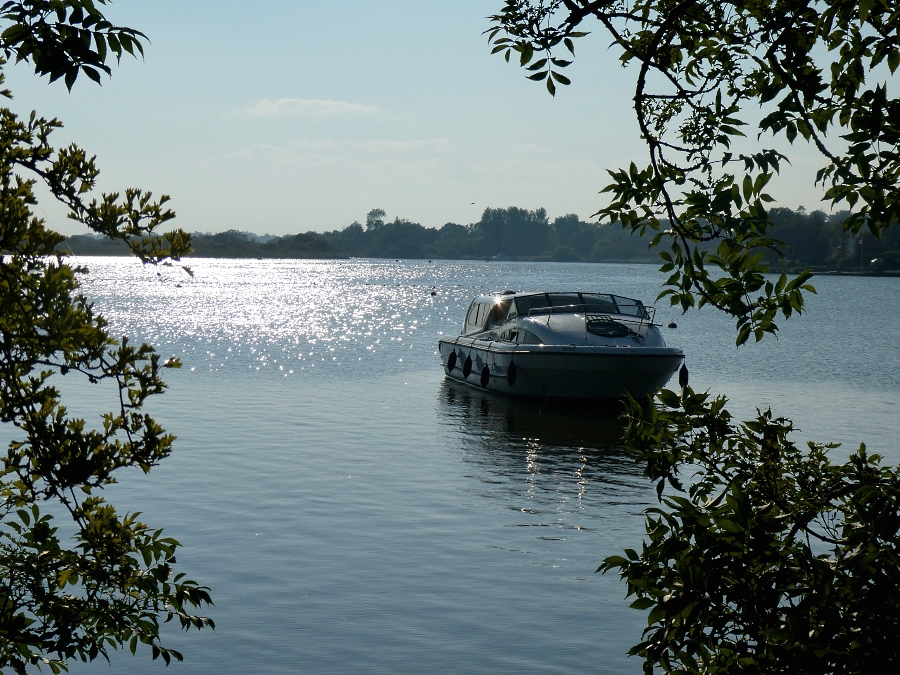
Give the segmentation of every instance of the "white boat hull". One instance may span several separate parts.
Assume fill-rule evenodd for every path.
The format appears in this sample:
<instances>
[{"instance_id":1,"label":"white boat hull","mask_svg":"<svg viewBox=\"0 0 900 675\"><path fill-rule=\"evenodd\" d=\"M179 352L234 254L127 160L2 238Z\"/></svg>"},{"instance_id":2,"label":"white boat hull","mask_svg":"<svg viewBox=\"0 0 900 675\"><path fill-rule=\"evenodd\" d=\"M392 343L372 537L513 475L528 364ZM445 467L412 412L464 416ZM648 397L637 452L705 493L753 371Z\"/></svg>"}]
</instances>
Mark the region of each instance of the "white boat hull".
<instances>
[{"instance_id":1,"label":"white boat hull","mask_svg":"<svg viewBox=\"0 0 900 675\"><path fill-rule=\"evenodd\" d=\"M461 337L454 340L440 340L439 347L442 364L448 377L480 389L508 395L525 397L589 399L596 398L623 398L627 393L639 400L654 394L667 383L681 365L684 357L681 349L666 347L574 345L526 345Z\"/></svg>"}]
</instances>

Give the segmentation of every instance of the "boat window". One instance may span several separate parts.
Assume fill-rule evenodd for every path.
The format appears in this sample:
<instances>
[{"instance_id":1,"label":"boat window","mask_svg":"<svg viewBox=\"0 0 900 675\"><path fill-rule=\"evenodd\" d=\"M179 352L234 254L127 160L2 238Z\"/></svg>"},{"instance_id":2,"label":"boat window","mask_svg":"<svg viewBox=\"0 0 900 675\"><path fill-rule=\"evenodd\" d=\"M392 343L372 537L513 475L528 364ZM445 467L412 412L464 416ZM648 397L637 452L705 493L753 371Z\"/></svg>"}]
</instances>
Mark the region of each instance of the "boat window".
<instances>
[{"instance_id":1,"label":"boat window","mask_svg":"<svg viewBox=\"0 0 900 675\"><path fill-rule=\"evenodd\" d=\"M641 301L627 298L620 296L611 296L618 308L618 313L638 317L649 318L649 314Z\"/></svg>"},{"instance_id":2,"label":"boat window","mask_svg":"<svg viewBox=\"0 0 900 675\"><path fill-rule=\"evenodd\" d=\"M475 326L479 327L483 326L484 322L485 310L485 306L482 302L477 305L478 309L475 322L474 323Z\"/></svg>"},{"instance_id":3,"label":"boat window","mask_svg":"<svg viewBox=\"0 0 900 675\"><path fill-rule=\"evenodd\" d=\"M478 311L479 306L477 303L473 303L469 311L466 319L466 323L471 325L475 325L477 323L476 319Z\"/></svg>"},{"instance_id":4,"label":"boat window","mask_svg":"<svg viewBox=\"0 0 900 675\"><path fill-rule=\"evenodd\" d=\"M618 313L617 308L612 296L604 294L591 294L585 293L581 294L585 312L592 313L613 314Z\"/></svg>"},{"instance_id":5,"label":"boat window","mask_svg":"<svg viewBox=\"0 0 900 675\"><path fill-rule=\"evenodd\" d=\"M474 303L471 307L467 316L464 328L464 334L468 335L482 330L491 304L489 303Z\"/></svg>"},{"instance_id":6,"label":"boat window","mask_svg":"<svg viewBox=\"0 0 900 675\"><path fill-rule=\"evenodd\" d=\"M543 313L547 311L560 312L616 313L620 313L612 296L607 294L565 293L547 293L521 297L516 299L516 303L519 314L523 315ZM629 313L634 314L634 308ZM634 301L630 301L633 307Z\"/></svg>"},{"instance_id":7,"label":"boat window","mask_svg":"<svg viewBox=\"0 0 900 675\"><path fill-rule=\"evenodd\" d=\"M577 312L582 310L582 300L578 293L547 293L551 306L556 307L563 307L568 308L568 311Z\"/></svg>"},{"instance_id":8,"label":"boat window","mask_svg":"<svg viewBox=\"0 0 900 675\"><path fill-rule=\"evenodd\" d=\"M464 330L464 334L468 335L502 325L506 319L506 315L511 303L510 300L498 303L493 300L488 300L473 304L468 313L465 323Z\"/></svg>"},{"instance_id":9,"label":"boat window","mask_svg":"<svg viewBox=\"0 0 900 675\"><path fill-rule=\"evenodd\" d=\"M495 304L490 310L488 327L493 327L501 325L504 322L511 303L509 300Z\"/></svg>"},{"instance_id":10,"label":"boat window","mask_svg":"<svg viewBox=\"0 0 900 675\"><path fill-rule=\"evenodd\" d=\"M530 311L548 307L549 303L546 294L536 294L516 298L517 315L528 316Z\"/></svg>"}]
</instances>

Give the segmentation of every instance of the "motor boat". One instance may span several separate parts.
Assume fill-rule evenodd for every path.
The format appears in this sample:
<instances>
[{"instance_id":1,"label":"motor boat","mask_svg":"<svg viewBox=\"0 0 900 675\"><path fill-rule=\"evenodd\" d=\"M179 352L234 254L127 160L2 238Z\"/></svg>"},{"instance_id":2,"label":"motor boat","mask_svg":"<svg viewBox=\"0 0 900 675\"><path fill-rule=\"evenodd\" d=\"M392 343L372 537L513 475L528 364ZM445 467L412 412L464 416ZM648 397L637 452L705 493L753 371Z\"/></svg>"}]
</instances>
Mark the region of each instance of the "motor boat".
<instances>
[{"instance_id":1,"label":"motor boat","mask_svg":"<svg viewBox=\"0 0 900 675\"><path fill-rule=\"evenodd\" d=\"M514 396L571 399L619 399L628 394L639 400L654 394L667 383L685 359L682 349L667 346L654 320L655 308L646 306L641 301L610 294L574 292L505 292L476 296L468 307L459 337L439 340L440 355L446 376L485 390Z\"/></svg>"}]
</instances>

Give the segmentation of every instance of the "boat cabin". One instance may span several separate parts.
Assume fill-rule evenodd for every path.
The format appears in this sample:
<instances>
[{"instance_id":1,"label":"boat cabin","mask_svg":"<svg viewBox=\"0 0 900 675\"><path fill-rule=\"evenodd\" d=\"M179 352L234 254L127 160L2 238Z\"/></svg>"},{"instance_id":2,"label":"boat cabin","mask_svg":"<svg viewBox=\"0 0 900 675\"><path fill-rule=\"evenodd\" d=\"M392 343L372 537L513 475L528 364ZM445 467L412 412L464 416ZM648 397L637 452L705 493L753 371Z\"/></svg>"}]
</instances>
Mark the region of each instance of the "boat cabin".
<instances>
[{"instance_id":1,"label":"boat cabin","mask_svg":"<svg viewBox=\"0 0 900 675\"><path fill-rule=\"evenodd\" d=\"M498 328L518 317L528 317L551 314L573 314L622 315L651 321L651 314L641 301L610 294L570 292L521 293L505 292L501 294L478 296L472 302L466 315L462 335L467 336ZM539 339L533 336L517 334L503 337L514 342L540 344ZM515 333L515 327L509 330Z\"/></svg>"}]
</instances>

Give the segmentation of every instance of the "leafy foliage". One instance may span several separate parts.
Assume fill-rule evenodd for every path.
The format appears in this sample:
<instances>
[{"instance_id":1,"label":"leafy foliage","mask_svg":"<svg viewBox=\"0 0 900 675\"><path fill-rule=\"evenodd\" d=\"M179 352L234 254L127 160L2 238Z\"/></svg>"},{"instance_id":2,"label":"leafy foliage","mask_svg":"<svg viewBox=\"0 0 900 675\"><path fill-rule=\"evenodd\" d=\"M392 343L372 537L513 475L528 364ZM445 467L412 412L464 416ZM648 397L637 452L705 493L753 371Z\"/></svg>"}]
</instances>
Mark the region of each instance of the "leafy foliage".
<instances>
[{"instance_id":1,"label":"leafy foliage","mask_svg":"<svg viewBox=\"0 0 900 675\"><path fill-rule=\"evenodd\" d=\"M100 73L110 74L111 70L107 62L111 55L120 60L124 52L132 55L143 54L142 40L147 38L139 31L111 24L96 6L107 4L108 0L9 0L0 7L0 21L10 24L0 35L0 46L8 59L14 55L17 62L26 61L33 63L36 74L49 76L51 82L63 77L67 87L71 90L80 72L100 84Z\"/></svg>"},{"instance_id":2,"label":"leafy foliage","mask_svg":"<svg viewBox=\"0 0 900 675\"><path fill-rule=\"evenodd\" d=\"M552 56L561 49L573 57L575 39L587 36L582 24L594 18L618 52L622 64L637 67L633 104L641 134L648 144L649 164L609 172L613 181L604 189L611 201L596 214L642 234L651 233L653 246L662 246L663 270L671 274L662 294L684 309L707 303L736 317L737 343L777 332L777 315L789 316L804 309L804 292L814 292L807 273L772 284L764 278L766 251L783 254L784 243L771 236L766 187L787 159L776 150L763 148L747 154L734 154L733 142L747 134L744 113L749 106L764 106L757 133L782 135L791 143L801 139L816 148L826 163L817 175L825 199L853 210L843 226L854 235L865 226L876 238L900 217L900 100L889 97L886 82L869 84L875 68L884 63L892 75L900 64L900 9L889 0L807 2L803 0L507 0L488 33L494 52L517 56L520 65L546 84L551 94L570 81L559 72L572 62Z\"/></svg>"},{"instance_id":3,"label":"leafy foliage","mask_svg":"<svg viewBox=\"0 0 900 675\"><path fill-rule=\"evenodd\" d=\"M190 613L192 609L212 602L207 589L173 570L178 542L141 522L137 513L121 515L99 495L119 470L133 466L147 472L171 452L173 439L141 408L148 397L165 390L160 368L180 366L175 359L162 363L151 347L111 337L105 321L79 291L78 276L88 270L66 264L57 250L64 238L34 215L36 184L41 183L69 210L69 217L110 239L121 241L145 263L170 265L191 250L189 236L179 229L160 235L156 230L174 217L166 202L138 189L92 197L98 176L95 160L75 145L54 149L49 139L61 123L35 115L23 120L6 108L0 108L0 423L10 440L0 466L0 667L24 674L29 667L46 665L55 673L66 668L66 659L92 660L126 644L133 654L140 643L150 646L153 658L182 659L179 653L160 644L159 623L177 618L183 628L213 626L211 619ZM33 63L37 73L62 78L70 88L81 71L97 81L109 55L141 49L136 31L109 25L90 0L7 2L0 9L0 20L9 24L0 37L5 54ZM56 384L61 377L78 377L116 392L118 404L101 416L99 429L68 413Z\"/></svg>"},{"instance_id":4,"label":"leafy foliage","mask_svg":"<svg viewBox=\"0 0 900 675\"><path fill-rule=\"evenodd\" d=\"M684 309L707 303L736 317L737 345L777 332L776 318L803 311L810 273L769 278L766 257L789 253L775 233L794 236L797 222L774 228L766 188L787 157L764 146L744 155L733 148L747 134L747 107L761 107L757 140L768 134L811 144L824 160L815 180L832 206L849 208L838 237L823 237L838 265L847 257L846 234L859 235L860 263L865 242L862 229L878 240L900 217L900 100L889 97L887 82L873 82L879 66L894 75L900 63L900 8L886 0L806 2L802 0L507 0L487 33L496 53L518 54L521 67L546 71L545 81L570 62L552 60L559 47L574 55L574 39L584 37L583 23L594 17L624 64L636 66L634 109L650 163L610 172L609 203L596 214L642 235L651 234L651 246L662 246L663 271L671 274L661 295ZM792 423L766 412L743 424L734 424L722 398L714 399L685 387L680 396L665 390L646 411L631 401L626 443L646 466L645 475L656 482L661 507L648 510L644 546L606 559L600 570L619 570L637 609L649 611L647 629L631 653L643 657L645 671L716 673L862 673L891 671L900 661L896 635L900 622L900 475L862 447L843 464L832 464L827 455L835 446L811 443L802 451L791 442Z\"/></svg>"},{"instance_id":5,"label":"leafy foliage","mask_svg":"<svg viewBox=\"0 0 900 675\"><path fill-rule=\"evenodd\" d=\"M22 673L28 664L48 663L56 673L68 658L93 659L127 643L133 652L139 642L150 645L154 657L181 659L181 655L159 644L159 618L178 618L183 627L213 625L210 619L190 614L188 609L211 601L207 590L179 574L172 577L177 542L138 520L138 514L121 515L96 493L115 480L115 471L132 466L147 472L171 452L173 438L140 409L148 397L164 390L160 367L178 367L177 361L162 363L149 345L134 346L125 338L113 339L104 320L78 291L78 275L88 270L66 265L54 249L64 239L33 215L35 182L40 180L70 211L70 217L113 239L121 240L145 262L166 264L190 251L189 236L179 230L160 236L154 231L174 215L164 207L167 197L153 202L152 195L135 189L86 201L99 176L93 160L77 147L52 148L49 136L61 124L35 116L23 121L5 108L0 109L0 249L4 254L0 263L0 423L16 427L0 468L0 665ZM112 385L118 392L119 407L102 415L102 427L92 430L84 419L70 417L53 382L61 377L84 377L89 383ZM75 529L71 547L67 548L53 515L67 513Z\"/></svg>"},{"instance_id":6,"label":"leafy foliage","mask_svg":"<svg viewBox=\"0 0 900 675\"><path fill-rule=\"evenodd\" d=\"M644 410L632 400L625 442L646 465L645 476L656 482L662 507L647 510L647 540L641 549L605 559L600 570L618 570L635 599L631 607L650 610L643 640L629 652L643 657L647 674L657 665L667 672L728 673L883 673L900 664L900 645L896 642L900 612L900 473L880 465L880 456L867 454L864 444L843 464L833 465L827 452L837 446L811 443L802 451L788 439L793 424L763 411L754 420L735 425L725 407L726 401L686 389L681 397L668 390L659 395L663 407Z\"/></svg>"}]
</instances>

